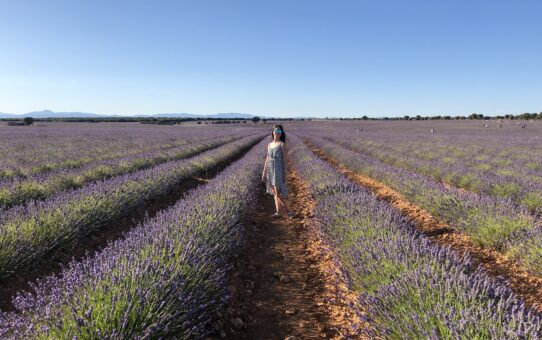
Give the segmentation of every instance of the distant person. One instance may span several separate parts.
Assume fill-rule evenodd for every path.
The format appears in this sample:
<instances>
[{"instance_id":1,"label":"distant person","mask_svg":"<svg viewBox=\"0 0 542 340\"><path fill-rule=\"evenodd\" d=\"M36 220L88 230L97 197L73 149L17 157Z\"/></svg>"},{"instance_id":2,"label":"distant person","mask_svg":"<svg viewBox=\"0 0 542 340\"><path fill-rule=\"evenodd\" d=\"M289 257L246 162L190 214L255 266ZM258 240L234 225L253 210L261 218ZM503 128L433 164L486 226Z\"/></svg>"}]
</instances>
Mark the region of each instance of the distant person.
<instances>
[{"instance_id":1,"label":"distant person","mask_svg":"<svg viewBox=\"0 0 542 340\"><path fill-rule=\"evenodd\" d=\"M431 135L432 134L434 133L434 129L432 128L430 131Z\"/></svg>"},{"instance_id":2,"label":"distant person","mask_svg":"<svg viewBox=\"0 0 542 340\"><path fill-rule=\"evenodd\" d=\"M293 218L293 213L289 211L289 205L287 201L288 193L286 182L287 158L286 135L282 125L274 125L271 136L273 141L267 145L267 154L262 175L262 181L266 183L266 191L274 196L275 204L277 212L271 216L276 218L283 217Z\"/></svg>"}]
</instances>

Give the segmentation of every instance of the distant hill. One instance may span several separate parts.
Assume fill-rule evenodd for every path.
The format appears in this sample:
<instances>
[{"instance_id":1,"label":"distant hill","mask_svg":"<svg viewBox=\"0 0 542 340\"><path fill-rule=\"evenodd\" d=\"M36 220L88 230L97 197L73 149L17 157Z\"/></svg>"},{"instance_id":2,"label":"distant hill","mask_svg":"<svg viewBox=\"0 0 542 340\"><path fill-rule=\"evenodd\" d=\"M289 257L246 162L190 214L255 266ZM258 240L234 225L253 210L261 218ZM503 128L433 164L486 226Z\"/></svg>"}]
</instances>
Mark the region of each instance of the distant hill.
<instances>
[{"instance_id":1,"label":"distant hill","mask_svg":"<svg viewBox=\"0 0 542 340\"><path fill-rule=\"evenodd\" d=\"M42 118L57 118L78 117L88 118L91 117L104 117L101 115L91 113L73 112L55 112L48 110L44 110L42 111L36 111L23 114L18 114L0 113L0 118L21 118L25 117Z\"/></svg>"},{"instance_id":2,"label":"distant hill","mask_svg":"<svg viewBox=\"0 0 542 340\"><path fill-rule=\"evenodd\" d=\"M56 112L49 110L45 110L41 111L38 111L21 114L0 113L0 118L14 118L14 119L26 117L41 118L89 118L112 117L123 117L119 115L104 115L92 113L74 112ZM185 113L162 113L160 114L137 115L125 116L126 117L146 117L169 118L223 118L233 119L240 118L249 119L255 116L244 113L220 113L208 115L204 115Z\"/></svg>"},{"instance_id":3,"label":"distant hill","mask_svg":"<svg viewBox=\"0 0 542 340\"><path fill-rule=\"evenodd\" d=\"M219 114L210 115L206 117L215 118L244 118L249 119L254 117L255 116L250 114L236 113L217 113Z\"/></svg>"},{"instance_id":4,"label":"distant hill","mask_svg":"<svg viewBox=\"0 0 542 340\"><path fill-rule=\"evenodd\" d=\"M45 110L43 111L39 111L27 113L28 114L23 115L24 117L43 118L58 118L79 117L87 118L92 117L100 117L101 115L96 114L92 113L74 112L54 112L49 110Z\"/></svg>"}]
</instances>

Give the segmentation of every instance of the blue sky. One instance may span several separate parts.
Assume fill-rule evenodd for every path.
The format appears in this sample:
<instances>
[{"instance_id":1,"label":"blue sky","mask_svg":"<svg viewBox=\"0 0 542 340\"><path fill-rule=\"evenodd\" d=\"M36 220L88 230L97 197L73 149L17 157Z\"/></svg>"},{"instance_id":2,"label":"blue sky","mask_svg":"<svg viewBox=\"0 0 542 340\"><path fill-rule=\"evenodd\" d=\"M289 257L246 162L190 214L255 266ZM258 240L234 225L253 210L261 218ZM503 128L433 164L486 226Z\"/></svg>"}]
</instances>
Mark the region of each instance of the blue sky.
<instances>
[{"instance_id":1,"label":"blue sky","mask_svg":"<svg viewBox=\"0 0 542 340\"><path fill-rule=\"evenodd\" d=\"M75 1L37 0L15 1L0 0L0 112L17 113L46 109L57 111L78 111L108 114L127 114L183 112L209 114L220 112L237 112L281 116L375 116L468 114L474 112L490 115L542 111L542 1L459 0L423 1L230 1L226 0L162 1Z\"/></svg>"}]
</instances>

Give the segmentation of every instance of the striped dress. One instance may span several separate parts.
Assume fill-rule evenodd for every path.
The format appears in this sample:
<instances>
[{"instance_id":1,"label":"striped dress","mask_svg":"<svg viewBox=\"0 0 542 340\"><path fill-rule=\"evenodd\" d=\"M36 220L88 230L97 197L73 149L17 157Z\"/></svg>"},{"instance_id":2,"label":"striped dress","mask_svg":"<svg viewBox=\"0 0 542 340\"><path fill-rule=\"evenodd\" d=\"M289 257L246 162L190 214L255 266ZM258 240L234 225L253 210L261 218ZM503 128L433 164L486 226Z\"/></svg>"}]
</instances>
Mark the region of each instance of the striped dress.
<instances>
[{"instance_id":1,"label":"striped dress","mask_svg":"<svg viewBox=\"0 0 542 340\"><path fill-rule=\"evenodd\" d=\"M279 144L272 147L268 144L267 162L266 177L266 181L267 193L273 194L271 186L275 185L279 191L280 196L287 199L288 193L287 187L286 185L284 175L285 168L283 150L283 143L279 143Z\"/></svg>"}]
</instances>

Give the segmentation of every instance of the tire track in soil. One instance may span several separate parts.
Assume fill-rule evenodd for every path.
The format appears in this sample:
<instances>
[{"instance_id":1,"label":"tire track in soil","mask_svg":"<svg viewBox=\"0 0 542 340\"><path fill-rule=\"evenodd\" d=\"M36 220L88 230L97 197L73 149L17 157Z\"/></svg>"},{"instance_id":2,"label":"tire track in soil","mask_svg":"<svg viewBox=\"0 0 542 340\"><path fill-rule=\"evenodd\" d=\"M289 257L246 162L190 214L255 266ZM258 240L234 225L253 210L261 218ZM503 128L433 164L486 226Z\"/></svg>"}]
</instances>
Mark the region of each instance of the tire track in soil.
<instances>
[{"instance_id":1,"label":"tire track in soil","mask_svg":"<svg viewBox=\"0 0 542 340\"><path fill-rule=\"evenodd\" d=\"M224 312L219 314L222 320L214 325L219 333L218 337L233 339L347 339L368 338L363 331L369 328L364 318L355 293L351 292L331 250L315 226L313 216L314 202L311 200L306 186L294 171L290 170L288 175L289 201L291 209L297 214L293 220L272 218L275 208L272 196L265 194L265 188L260 185L256 210L246 223L246 237L235 263L229 289L232 293L232 302Z\"/></svg>"},{"instance_id":2,"label":"tire track in soil","mask_svg":"<svg viewBox=\"0 0 542 340\"><path fill-rule=\"evenodd\" d=\"M121 238L133 228L137 226L146 218L151 218L155 216L161 211L168 208L184 197L187 192L204 184L217 175L225 168L246 154L259 141L244 148L239 149L238 153L226 161L213 167L192 176L176 186L166 193L149 201L143 206L124 217L119 221L114 222L110 225L93 231L74 243L53 250L49 256L37 261L28 269L19 271L15 275L0 281L0 311L7 312L15 310L11 298L20 290L34 292L30 284L38 279L58 273L73 260L79 260L88 255L92 255L104 248L111 242Z\"/></svg>"},{"instance_id":3,"label":"tire track in soil","mask_svg":"<svg viewBox=\"0 0 542 340\"><path fill-rule=\"evenodd\" d=\"M526 305L535 310L542 313L542 278L532 274L520 264L495 250L477 245L469 236L462 233L444 222L433 216L426 210L410 202L398 192L371 178L354 172L350 170L304 138L304 143L319 157L335 167L351 181L369 189L380 199L390 204L414 222L416 228L431 240L441 245L448 246L463 255L466 254L470 255L474 263L485 269L491 276L504 278L509 286L517 295L523 299Z\"/></svg>"}]
</instances>

